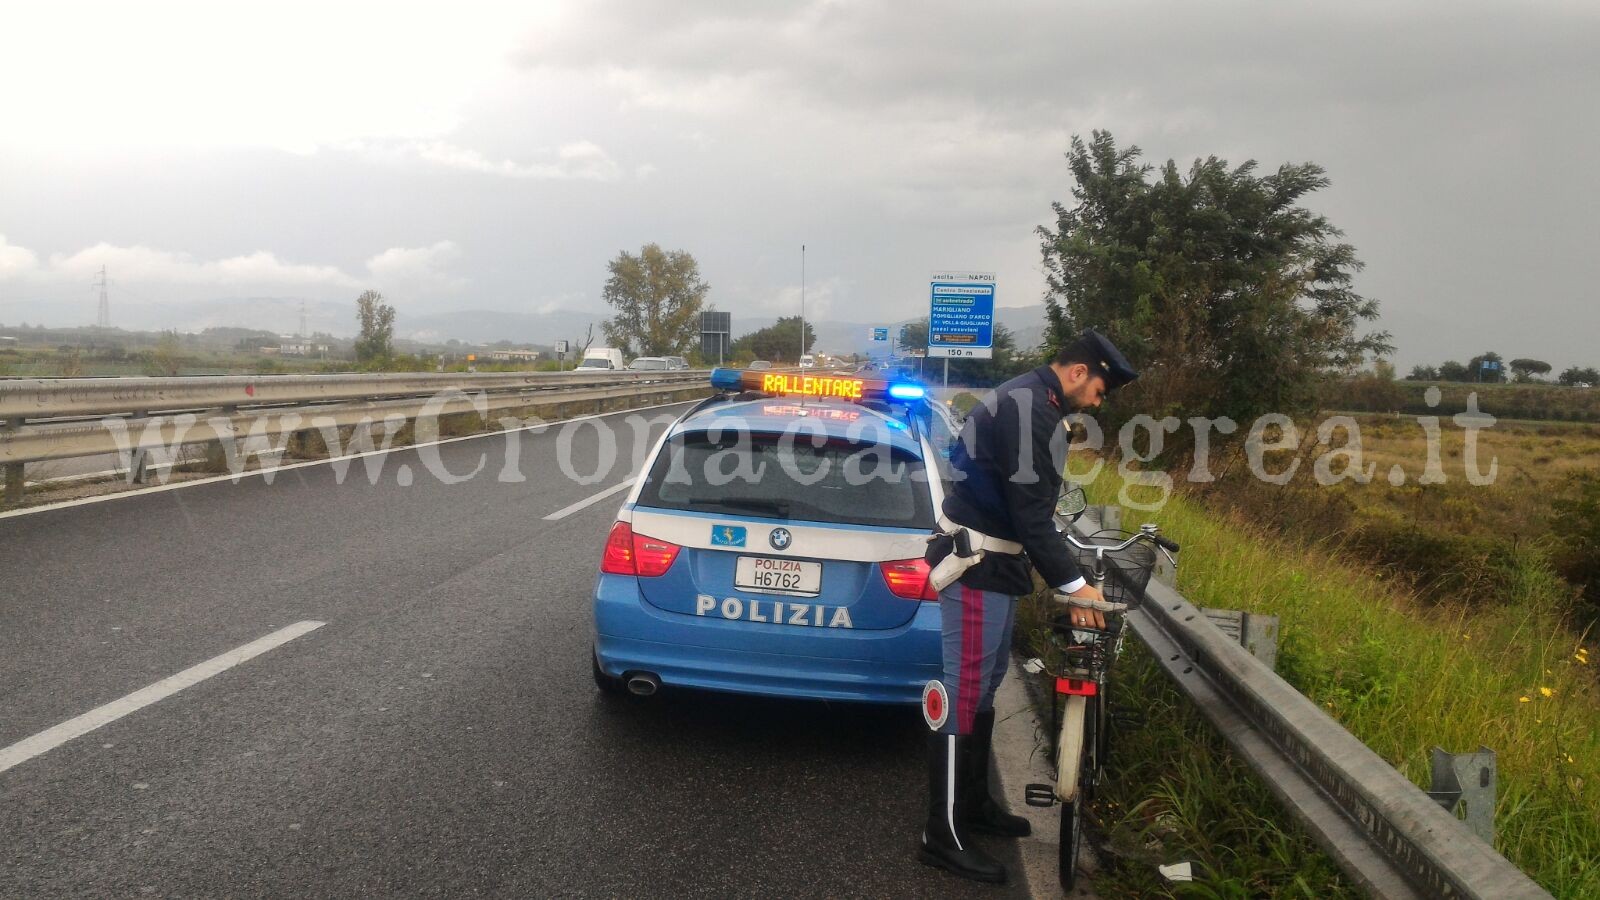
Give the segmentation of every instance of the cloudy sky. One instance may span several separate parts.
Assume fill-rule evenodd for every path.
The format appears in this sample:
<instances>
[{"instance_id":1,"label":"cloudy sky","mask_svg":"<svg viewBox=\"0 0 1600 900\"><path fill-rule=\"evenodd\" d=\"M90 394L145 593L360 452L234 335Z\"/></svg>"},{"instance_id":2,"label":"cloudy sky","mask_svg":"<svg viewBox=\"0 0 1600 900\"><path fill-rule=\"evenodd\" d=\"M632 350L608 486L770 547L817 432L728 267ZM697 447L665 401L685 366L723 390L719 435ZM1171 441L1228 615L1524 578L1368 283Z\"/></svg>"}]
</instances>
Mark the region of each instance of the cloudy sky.
<instances>
[{"instance_id":1,"label":"cloudy sky","mask_svg":"<svg viewBox=\"0 0 1600 900\"><path fill-rule=\"evenodd\" d=\"M1342 227L1368 264L1358 288L1380 299L1403 366L1485 350L1596 365L1600 171L1590 160L1600 142L1600 3L1157 3L603 2L486 4L459 2L429 6L386 3L30 3L8 10L0 46L0 322L91 323L93 272L107 265L117 300L150 308L214 298L268 296L344 301L368 286L384 291L405 318L466 310L598 310L607 259L651 240L694 253L720 307L755 318L796 310L800 244L807 244L811 312L853 322L892 321L920 312L930 269L964 267L998 272L1002 306L1038 304L1043 286L1035 229L1071 188L1061 156L1071 135L1103 127L1156 161L1206 156L1323 163L1334 182L1312 202Z\"/></svg>"}]
</instances>

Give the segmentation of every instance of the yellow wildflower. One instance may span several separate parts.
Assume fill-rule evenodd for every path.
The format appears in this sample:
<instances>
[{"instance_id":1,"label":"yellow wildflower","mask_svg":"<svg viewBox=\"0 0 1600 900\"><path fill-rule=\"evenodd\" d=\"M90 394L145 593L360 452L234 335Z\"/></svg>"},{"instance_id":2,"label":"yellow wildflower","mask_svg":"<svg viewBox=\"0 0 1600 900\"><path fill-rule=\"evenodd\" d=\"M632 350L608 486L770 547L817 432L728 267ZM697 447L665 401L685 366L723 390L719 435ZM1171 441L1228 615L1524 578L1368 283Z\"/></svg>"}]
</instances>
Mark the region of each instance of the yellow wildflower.
<instances>
[{"instance_id":1,"label":"yellow wildflower","mask_svg":"<svg viewBox=\"0 0 1600 900\"><path fill-rule=\"evenodd\" d=\"M1573 657L1581 664L1587 665L1589 661L1587 649L1583 647L1579 647Z\"/></svg>"},{"instance_id":2,"label":"yellow wildflower","mask_svg":"<svg viewBox=\"0 0 1600 900\"><path fill-rule=\"evenodd\" d=\"M1546 698L1552 697L1554 695L1554 691L1548 687L1542 686L1538 689L1541 695Z\"/></svg>"},{"instance_id":3,"label":"yellow wildflower","mask_svg":"<svg viewBox=\"0 0 1600 900\"><path fill-rule=\"evenodd\" d=\"M1521 696L1518 702L1523 703L1527 703L1531 702L1531 698L1528 696Z\"/></svg>"}]
</instances>

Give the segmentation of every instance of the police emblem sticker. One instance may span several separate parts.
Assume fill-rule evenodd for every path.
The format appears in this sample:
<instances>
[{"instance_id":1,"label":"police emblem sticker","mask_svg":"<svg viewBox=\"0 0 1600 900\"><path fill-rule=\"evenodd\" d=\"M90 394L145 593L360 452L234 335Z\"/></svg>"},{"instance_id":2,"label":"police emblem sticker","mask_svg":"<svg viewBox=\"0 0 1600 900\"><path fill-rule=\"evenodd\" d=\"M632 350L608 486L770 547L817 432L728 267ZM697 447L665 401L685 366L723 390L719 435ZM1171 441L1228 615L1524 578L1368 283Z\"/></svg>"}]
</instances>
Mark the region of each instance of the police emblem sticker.
<instances>
[{"instance_id":1,"label":"police emblem sticker","mask_svg":"<svg viewBox=\"0 0 1600 900\"><path fill-rule=\"evenodd\" d=\"M769 543L773 549L781 551L788 549L792 543L793 538L791 532L785 528L780 527L772 529L769 535Z\"/></svg>"},{"instance_id":2,"label":"police emblem sticker","mask_svg":"<svg viewBox=\"0 0 1600 900\"><path fill-rule=\"evenodd\" d=\"M949 700L946 688L939 680L930 680L925 686L922 696L922 711L926 722L932 730L937 731L946 723L949 713Z\"/></svg>"},{"instance_id":3,"label":"police emblem sticker","mask_svg":"<svg viewBox=\"0 0 1600 900\"><path fill-rule=\"evenodd\" d=\"M747 529L742 526L722 525L712 525L710 542L712 546L733 547L746 547Z\"/></svg>"}]
</instances>

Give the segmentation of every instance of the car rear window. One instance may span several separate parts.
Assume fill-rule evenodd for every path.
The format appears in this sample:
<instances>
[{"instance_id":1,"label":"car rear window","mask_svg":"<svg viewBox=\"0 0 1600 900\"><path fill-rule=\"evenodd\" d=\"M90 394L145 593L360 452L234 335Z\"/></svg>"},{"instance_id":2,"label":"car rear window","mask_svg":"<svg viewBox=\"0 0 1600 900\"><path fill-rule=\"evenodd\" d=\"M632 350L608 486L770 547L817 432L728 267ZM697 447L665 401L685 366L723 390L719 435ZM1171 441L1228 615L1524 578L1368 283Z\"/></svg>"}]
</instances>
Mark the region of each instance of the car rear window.
<instances>
[{"instance_id":1,"label":"car rear window","mask_svg":"<svg viewBox=\"0 0 1600 900\"><path fill-rule=\"evenodd\" d=\"M637 505L645 507L827 523L932 528L934 517L925 468L919 457L885 443L834 438L808 433L770 434L731 428L677 434L666 443L647 476Z\"/></svg>"}]
</instances>

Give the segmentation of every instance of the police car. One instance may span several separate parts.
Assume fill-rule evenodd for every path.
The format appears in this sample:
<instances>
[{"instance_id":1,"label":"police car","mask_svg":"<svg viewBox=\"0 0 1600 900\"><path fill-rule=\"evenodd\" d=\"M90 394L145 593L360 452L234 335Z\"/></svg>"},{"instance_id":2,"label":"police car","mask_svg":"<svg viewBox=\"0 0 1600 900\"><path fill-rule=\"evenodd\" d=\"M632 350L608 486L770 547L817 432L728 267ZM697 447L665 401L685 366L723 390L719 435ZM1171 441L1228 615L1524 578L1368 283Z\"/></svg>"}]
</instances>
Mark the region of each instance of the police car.
<instances>
[{"instance_id":1,"label":"police car","mask_svg":"<svg viewBox=\"0 0 1600 900\"><path fill-rule=\"evenodd\" d=\"M719 392L684 414L658 442L608 534L594 591L594 677L601 690L648 695L665 686L801 698L917 704L925 683L939 676L941 655L939 606L922 557L944 495L943 466L954 431L948 411L917 384L822 374L718 369L710 377Z\"/></svg>"}]
</instances>

